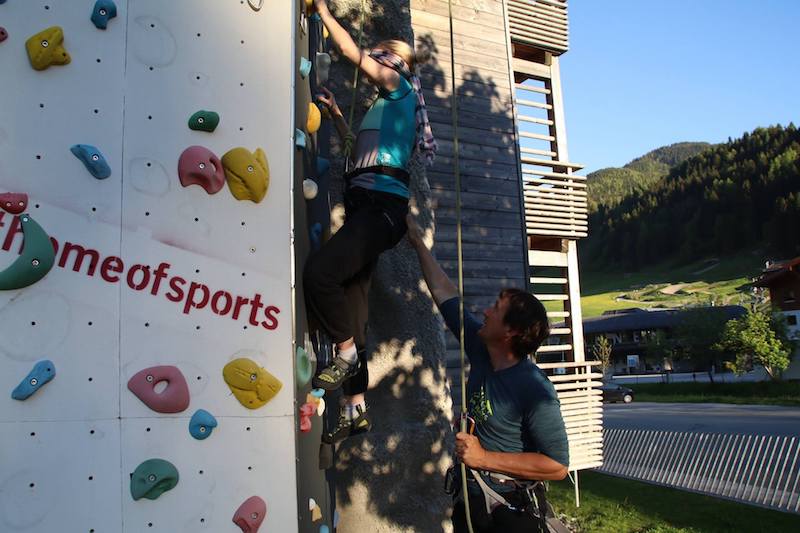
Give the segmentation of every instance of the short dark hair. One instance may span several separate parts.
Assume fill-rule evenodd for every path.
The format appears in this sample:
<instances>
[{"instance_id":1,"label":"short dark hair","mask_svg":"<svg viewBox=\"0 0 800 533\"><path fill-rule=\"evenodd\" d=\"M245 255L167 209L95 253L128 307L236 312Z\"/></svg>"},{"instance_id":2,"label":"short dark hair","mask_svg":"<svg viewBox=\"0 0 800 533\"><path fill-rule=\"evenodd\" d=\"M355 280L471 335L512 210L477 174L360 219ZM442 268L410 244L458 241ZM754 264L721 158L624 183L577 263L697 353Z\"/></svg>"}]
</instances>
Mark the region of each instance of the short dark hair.
<instances>
[{"instance_id":1,"label":"short dark hair","mask_svg":"<svg viewBox=\"0 0 800 533\"><path fill-rule=\"evenodd\" d=\"M522 290L513 288L507 288L500 291L499 298L508 300L508 305L505 316L503 318L503 323L518 333L511 340L512 350L519 360L534 353L550 334L550 326L544 306L535 296Z\"/></svg>"}]
</instances>

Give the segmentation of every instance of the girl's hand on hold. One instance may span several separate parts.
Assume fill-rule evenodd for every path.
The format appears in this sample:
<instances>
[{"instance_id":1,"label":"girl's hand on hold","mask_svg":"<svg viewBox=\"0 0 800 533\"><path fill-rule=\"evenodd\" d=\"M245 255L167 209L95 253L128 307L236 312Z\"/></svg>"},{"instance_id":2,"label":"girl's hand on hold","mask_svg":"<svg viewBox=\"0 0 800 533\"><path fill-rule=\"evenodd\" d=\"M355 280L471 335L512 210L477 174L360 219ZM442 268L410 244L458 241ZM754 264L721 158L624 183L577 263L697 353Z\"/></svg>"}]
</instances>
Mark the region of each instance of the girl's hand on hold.
<instances>
[{"instance_id":1,"label":"girl's hand on hold","mask_svg":"<svg viewBox=\"0 0 800 533\"><path fill-rule=\"evenodd\" d=\"M322 93L316 95L316 100L322 104L334 115L341 115L341 112L336 101L334 96L332 92L323 86L319 86Z\"/></svg>"}]
</instances>

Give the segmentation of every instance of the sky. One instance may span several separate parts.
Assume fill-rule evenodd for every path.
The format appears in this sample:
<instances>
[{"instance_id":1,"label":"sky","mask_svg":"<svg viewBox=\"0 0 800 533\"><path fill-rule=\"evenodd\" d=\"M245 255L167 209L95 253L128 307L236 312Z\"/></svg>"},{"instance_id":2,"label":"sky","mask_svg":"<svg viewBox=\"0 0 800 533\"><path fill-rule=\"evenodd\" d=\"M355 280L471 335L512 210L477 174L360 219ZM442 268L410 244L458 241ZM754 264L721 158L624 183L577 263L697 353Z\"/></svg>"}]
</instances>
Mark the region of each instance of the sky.
<instances>
[{"instance_id":1,"label":"sky","mask_svg":"<svg viewBox=\"0 0 800 533\"><path fill-rule=\"evenodd\" d=\"M680 141L723 142L763 125L800 123L800 0L569 0L570 50L560 60L570 162L585 164L587 172L610 166L621 166L655 148Z\"/></svg>"}]
</instances>

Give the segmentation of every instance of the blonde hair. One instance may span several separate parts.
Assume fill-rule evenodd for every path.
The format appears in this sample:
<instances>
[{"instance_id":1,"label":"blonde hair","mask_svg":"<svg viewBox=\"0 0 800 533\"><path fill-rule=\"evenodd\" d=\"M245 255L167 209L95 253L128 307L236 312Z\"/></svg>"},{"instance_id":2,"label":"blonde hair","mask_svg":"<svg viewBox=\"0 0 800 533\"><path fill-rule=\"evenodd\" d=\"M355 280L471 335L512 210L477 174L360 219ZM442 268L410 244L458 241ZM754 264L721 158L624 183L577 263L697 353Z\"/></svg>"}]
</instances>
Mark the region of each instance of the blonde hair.
<instances>
[{"instance_id":1,"label":"blonde hair","mask_svg":"<svg viewBox=\"0 0 800 533\"><path fill-rule=\"evenodd\" d=\"M413 72L416 64L416 55L414 50L410 45L403 41L399 40L384 40L375 45L374 49L383 49L395 54L402 58L407 64L410 70Z\"/></svg>"}]
</instances>

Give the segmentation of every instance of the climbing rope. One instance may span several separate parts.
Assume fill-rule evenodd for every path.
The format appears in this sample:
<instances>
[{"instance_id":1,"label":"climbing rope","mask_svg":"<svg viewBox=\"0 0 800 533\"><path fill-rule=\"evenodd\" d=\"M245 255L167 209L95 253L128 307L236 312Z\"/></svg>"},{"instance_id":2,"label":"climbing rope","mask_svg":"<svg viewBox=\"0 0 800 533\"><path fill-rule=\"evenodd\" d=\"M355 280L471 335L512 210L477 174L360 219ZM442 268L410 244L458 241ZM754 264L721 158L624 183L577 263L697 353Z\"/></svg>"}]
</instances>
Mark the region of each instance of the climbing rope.
<instances>
[{"instance_id":1,"label":"climbing rope","mask_svg":"<svg viewBox=\"0 0 800 533\"><path fill-rule=\"evenodd\" d=\"M345 153L345 168L349 171L350 157L355 139L352 133L354 114L357 98L357 92L360 75L360 59L359 64L355 65L354 70L352 95L348 121L348 133L344 141ZM359 25L358 46L359 52L361 51L363 44L364 31L366 12L366 0L361 0L360 19Z\"/></svg>"},{"instance_id":2,"label":"climbing rope","mask_svg":"<svg viewBox=\"0 0 800 533\"><path fill-rule=\"evenodd\" d=\"M467 402L465 360L465 336L463 268L461 197L461 184L459 164L458 123L458 106L455 77L455 56L452 0L448 0L449 29L451 64L451 105L453 129L453 155L456 196L456 223L458 283L459 301L459 331L461 387L461 409L460 432L467 432ZM460 465L462 484L462 492L468 532L473 533L467 482L466 466L462 461Z\"/></svg>"}]
</instances>

